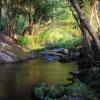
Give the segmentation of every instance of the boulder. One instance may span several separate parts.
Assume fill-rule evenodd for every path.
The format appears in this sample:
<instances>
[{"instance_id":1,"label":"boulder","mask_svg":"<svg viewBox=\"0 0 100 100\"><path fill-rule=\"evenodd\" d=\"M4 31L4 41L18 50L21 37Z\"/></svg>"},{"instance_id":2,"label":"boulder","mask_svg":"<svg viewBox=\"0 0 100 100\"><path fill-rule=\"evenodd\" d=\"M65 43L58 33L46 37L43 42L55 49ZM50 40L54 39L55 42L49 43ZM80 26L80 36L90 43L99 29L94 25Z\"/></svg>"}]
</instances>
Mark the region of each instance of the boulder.
<instances>
[{"instance_id":1,"label":"boulder","mask_svg":"<svg viewBox=\"0 0 100 100\"><path fill-rule=\"evenodd\" d=\"M8 43L0 42L0 63L5 63L12 62L16 62L17 61L17 57L15 53L13 52L12 51L12 45L6 44Z\"/></svg>"},{"instance_id":2,"label":"boulder","mask_svg":"<svg viewBox=\"0 0 100 100\"><path fill-rule=\"evenodd\" d=\"M0 53L0 61L1 63L10 62L15 62L15 59L9 55L5 53L1 52Z\"/></svg>"},{"instance_id":3,"label":"boulder","mask_svg":"<svg viewBox=\"0 0 100 100\"><path fill-rule=\"evenodd\" d=\"M67 53L68 55L69 51L68 49L64 49L63 51L66 55Z\"/></svg>"}]
</instances>

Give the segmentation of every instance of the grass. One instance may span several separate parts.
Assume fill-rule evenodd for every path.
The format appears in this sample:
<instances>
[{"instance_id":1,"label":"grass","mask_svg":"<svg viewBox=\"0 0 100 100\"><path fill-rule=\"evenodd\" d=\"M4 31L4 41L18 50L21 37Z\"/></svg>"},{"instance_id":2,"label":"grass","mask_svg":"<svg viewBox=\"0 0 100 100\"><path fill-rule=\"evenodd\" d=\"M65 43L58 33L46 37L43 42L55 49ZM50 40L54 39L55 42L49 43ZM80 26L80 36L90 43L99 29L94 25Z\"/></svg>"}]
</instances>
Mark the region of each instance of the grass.
<instances>
[{"instance_id":1,"label":"grass","mask_svg":"<svg viewBox=\"0 0 100 100\"><path fill-rule=\"evenodd\" d=\"M44 31L41 32L37 35L31 36L27 35L23 37L22 38L21 34L23 30L28 24L28 19L26 19L22 16L19 16L19 17L18 21L16 17L15 24L15 30L16 34L20 34L18 36L19 44L24 47L28 49L29 50L33 50L33 49L37 50L37 49L54 48L73 48L80 43L82 39L81 40L81 36L80 32L81 33L78 27L76 22L73 17L70 11L68 11L69 13L68 15L67 13L61 16L55 20L49 25L46 26ZM2 16L2 25L4 31L5 23L5 16L6 15ZM36 30L38 30L37 28ZM37 25L38 27L38 24Z\"/></svg>"},{"instance_id":2,"label":"grass","mask_svg":"<svg viewBox=\"0 0 100 100\"><path fill-rule=\"evenodd\" d=\"M75 21L71 20L71 22L68 20L59 20L57 21L51 25L49 25L49 26L46 30L41 33L37 35L31 36L27 35L23 37L20 37L19 39L19 43L26 48L30 50L35 49L50 48L73 48L81 42L81 36L80 31L77 27L75 28L74 28L76 24Z\"/></svg>"}]
</instances>

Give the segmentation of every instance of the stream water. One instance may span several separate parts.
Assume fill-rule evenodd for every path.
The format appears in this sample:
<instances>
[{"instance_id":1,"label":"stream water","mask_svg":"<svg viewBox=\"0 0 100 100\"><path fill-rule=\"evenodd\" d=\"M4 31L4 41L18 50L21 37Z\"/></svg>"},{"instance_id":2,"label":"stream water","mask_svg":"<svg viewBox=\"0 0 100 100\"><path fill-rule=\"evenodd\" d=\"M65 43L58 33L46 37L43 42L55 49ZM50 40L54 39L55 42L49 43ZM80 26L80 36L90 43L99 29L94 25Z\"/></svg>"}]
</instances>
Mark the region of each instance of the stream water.
<instances>
[{"instance_id":1,"label":"stream water","mask_svg":"<svg viewBox=\"0 0 100 100\"><path fill-rule=\"evenodd\" d=\"M72 72L76 72L78 69L77 64L73 63L61 63L57 61L51 61L44 59L36 59L34 60L27 61L20 63L8 64L4 64L0 65L0 100L31 100L31 91L32 87L38 83L45 82L48 84L52 85L59 84L64 84L68 83L67 78L72 77L67 73Z\"/></svg>"}]
</instances>

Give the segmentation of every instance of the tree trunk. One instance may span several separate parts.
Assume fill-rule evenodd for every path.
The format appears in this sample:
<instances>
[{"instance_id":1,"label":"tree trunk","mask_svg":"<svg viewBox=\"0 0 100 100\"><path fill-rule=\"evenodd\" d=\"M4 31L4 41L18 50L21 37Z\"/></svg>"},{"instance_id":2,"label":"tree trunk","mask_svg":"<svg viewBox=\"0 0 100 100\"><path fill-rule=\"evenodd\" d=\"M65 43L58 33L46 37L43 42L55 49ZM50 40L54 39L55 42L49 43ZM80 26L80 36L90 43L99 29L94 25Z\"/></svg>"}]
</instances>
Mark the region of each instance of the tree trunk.
<instances>
[{"instance_id":1,"label":"tree trunk","mask_svg":"<svg viewBox=\"0 0 100 100\"><path fill-rule=\"evenodd\" d=\"M34 35L35 34L34 31L34 25L35 27L34 21L30 16L29 14L29 26L30 28L29 33L30 35Z\"/></svg>"},{"instance_id":2,"label":"tree trunk","mask_svg":"<svg viewBox=\"0 0 100 100\"><path fill-rule=\"evenodd\" d=\"M100 56L100 41L96 33L97 32L94 32L89 24L85 18L83 12L77 3L76 0L70 0L70 2L76 11L79 17L85 28L88 32L92 38L93 40L94 45L97 50L96 54L97 52Z\"/></svg>"},{"instance_id":3,"label":"tree trunk","mask_svg":"<svg viewBox=\"0 0 100 100\"><path fill-rule=\"evenodd\" d=\"M1 24L2 12L2 0L0 0L0 31L1 29Z\"/></svg>"},{"instance_id":4,"label":"tree trunk","mask_svg":"<svg viewBox=\"0 0 100 100\"><path fill-rule=\"evenodd\" d=\"M90 25L94 26L93 25L93 19L94 17L98 26L98 29L100 29L100 24L98 12L99 7L98 9L99 1L97 0L95 0L91 9L91 13L92 12L90 16L91 16Z\"/></svg>"},{"instance_id":5,"label":"tree trunk","mask_svg":"<svg viewBox=\"0 0 100 100\"><path fill-rule=\"evenodd\" d=\"M5 28L5 32L8 36L10 34L9 29L8 18L7 14L6 17L6 24Z\"/></svg>"},{"instance_id":6,"label":"tree trunk","mask_svg":"<svg viewBox=\"0 0 100 100\"><path fill-rule=\"evenodd\" d=\"M98 9L99 2L100 1L96 0L95 12L96 20L98 27L99 31L100 29L100 21L98 13L99 7Z\"/></svg>"},{"instance_id":7,"label":"tree trunk","mask_svg":"<svg viewBox=\"0 0 100 100\"><path fill-rule=\"evenodd\" d=\"M35 29L35 24L33 20L33 23L31 27L31 35L35 35L36 34Z\"/></svg>"},{"instance_id":8,"label":"tree trunk","mask_svg":"<svg viewBox=\"0 0 100 100\"><path fill-rule=\"evenodd\" d=\"M31 35L34 35L34 24L35 26L33 19L32 19L30 14L28 14L29 25L23 30L22 35L23 36L27 33Z\"/></svg>"},{"instance_id":9,"label":"tree trunk","mask_svg":"<svg viewBox=\"0 0 100 100\"><path fill-rule=\"evenodd\" d=\"M14 29L15 21L14 16L11 20L10 27L10 36L13 40L14 38Z\"/></svg>"}]
</instances>

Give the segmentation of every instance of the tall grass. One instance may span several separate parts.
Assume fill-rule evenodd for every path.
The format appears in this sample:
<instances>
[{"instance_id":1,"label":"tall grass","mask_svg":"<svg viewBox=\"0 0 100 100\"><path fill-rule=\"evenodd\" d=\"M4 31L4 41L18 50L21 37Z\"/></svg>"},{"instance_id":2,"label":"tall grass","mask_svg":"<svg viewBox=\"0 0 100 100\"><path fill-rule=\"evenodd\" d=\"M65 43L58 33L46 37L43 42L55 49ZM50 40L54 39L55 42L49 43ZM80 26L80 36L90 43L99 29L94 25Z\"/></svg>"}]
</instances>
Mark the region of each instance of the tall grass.
<instances>
[{"instance_id":1,"label":"tall grass","mask_svg":"<svg viewBox=\"0 0 100 100\"><path fill-rule=\"evenodd\" d=\"M19 16L18 20L16 17L15 24L15 31L18 35L19 33L19 43L22 47L23 46L29 50L34 49L52 48L73 48L81 42L81 37L80 33L81 33L70 11L68 11L69 13L68 15L67 13L58 17L53 21L50 25L46 26L45 30L40 33L36 35L30 36L31 35L27 35L23 37L21 35L22 32L28 24L28 19L22 16ZM5 24L5 16L6 15L2 16L2 24L4 30ZM37 25L38 27L38 24Z\"/></svg>"},{"instance_id":2,"label":"tall grass","mask_svg":"<svg viewBox=\"0 0 100 100\"><path fill-rule=\"evenodd\" d=\"M55 22L56 23L48 27L48 29L37 35L31 36L27 35L23 37L20 38L19 43L23 46L29 49L29 50L32 49L48 48L73 48L81 42L81 36L80 31L77 27L75 28L73 24L76 24L75 21L68 22L70 21L68 20L66 20L60 21L59 20Z\"/></svg>"}]
</instances>

